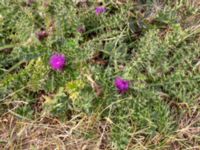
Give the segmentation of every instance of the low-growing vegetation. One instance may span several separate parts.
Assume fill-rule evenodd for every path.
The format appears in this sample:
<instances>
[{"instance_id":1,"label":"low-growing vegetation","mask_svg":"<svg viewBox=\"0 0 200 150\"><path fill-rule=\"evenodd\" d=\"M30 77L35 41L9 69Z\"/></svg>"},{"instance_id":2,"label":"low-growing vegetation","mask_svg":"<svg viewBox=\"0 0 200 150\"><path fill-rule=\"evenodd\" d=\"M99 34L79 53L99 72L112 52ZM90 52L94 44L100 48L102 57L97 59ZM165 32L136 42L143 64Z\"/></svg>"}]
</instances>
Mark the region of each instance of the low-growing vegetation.
<instances>
[{"instance_id":1,"label":"low-growing vegetation","mask_svg":"<svg viewBox=\"0 0 200 150\"><path fill-rule=\"evenodd\" d=\"M0 0L0 149L42 149L91 150L95 149L110 150L175 150L190 149L198 150L200 146L200 4L199 0L73 0Z\"/></svg>"}]
</instances>

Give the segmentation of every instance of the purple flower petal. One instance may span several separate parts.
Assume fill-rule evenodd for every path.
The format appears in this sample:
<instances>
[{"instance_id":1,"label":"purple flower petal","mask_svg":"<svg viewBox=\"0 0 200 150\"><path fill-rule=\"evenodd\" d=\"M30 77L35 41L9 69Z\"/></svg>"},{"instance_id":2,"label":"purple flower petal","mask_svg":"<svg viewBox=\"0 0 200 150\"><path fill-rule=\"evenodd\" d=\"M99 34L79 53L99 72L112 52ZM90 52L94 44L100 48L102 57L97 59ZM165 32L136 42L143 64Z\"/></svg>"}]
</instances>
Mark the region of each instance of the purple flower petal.
<instances>
[{"instance_id":1,"label":"purple flower petal","mask_svg":"<svg viewBox=\"0 0 200 150\"><path fill-rule=\"evenodd\" d=\"M106 7L100 6L98 6L99 7L96 7L95 11L97 16L98 15L99 15L106 12Z\"/></svg>"},{"instance_id":2,"label":"purple flower petal","mask_svg":"<svg viewBox=\"0 0 200 150\"><path fill-rule=\"evenodd\" d=\"M57 54L59 53L52 55L50 59L50 62L49 62L52 69L55 70L60 71L64 69L66 63L66 59L64 55L65 54Z\"/></svg>"},{"instance_id":3,"label":"purple flower petal","mask_svg":"<svg viewBox=\"0 0 200 150\"><path fill-rule=\"evenodd\" d=\"M119 92L120 93L122 94L128 91L129 87L129 81L128 80L124 80L124 79L120 77L116 77L115 81L115 85Z\"/></svg>"}]
</instances>

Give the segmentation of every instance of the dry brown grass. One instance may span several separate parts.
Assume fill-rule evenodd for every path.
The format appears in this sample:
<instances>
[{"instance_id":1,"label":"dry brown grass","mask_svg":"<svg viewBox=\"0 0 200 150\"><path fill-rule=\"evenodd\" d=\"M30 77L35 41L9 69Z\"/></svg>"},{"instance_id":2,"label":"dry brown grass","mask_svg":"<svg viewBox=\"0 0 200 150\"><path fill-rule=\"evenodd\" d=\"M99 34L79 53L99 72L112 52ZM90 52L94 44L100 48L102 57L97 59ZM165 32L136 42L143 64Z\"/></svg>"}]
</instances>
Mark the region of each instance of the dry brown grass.
<instances>
[{"instance_id":1,"label":"dry brown grass","mask_svg":"<svg viewBox=\"0 0 200 150\"><path fill-rule=\"evenodd\" d=\"M97 116L86 116L85 114L81 114L73 117L70 121L64 123L59 121L58 119L45 116L46 117L41 117L35 120L21 119L13 113L8 113L0 118L0 140L1 142L0 149L4 150L28 150L32 149L43 150L52 150L56 149L61 150L108 150L115 149L109 139L110 135L110 128L113 124L109 119L102 121L97 121ZM199 126L200 122L200 114L198 106L189 109L179 118L179 124L178 129L174 135L170 137L163 139L163 135L156 135L151 139L147 139L145 136L145 130L133 132L129 143L126 148L128 150L147 150L151 147L163 142L164 146L160 147L156 147L156 149L177 150L188 149L195 150L199 150L200 140L200 130ZM92 133L89 136L88 133Z\"/></svg>"},{"instance_id":2,"label":"dry brown grass","mask_svg":"<svg viewBox=\"0 0 200 150\"><path fill-rule=\"evenodd\" d=\"M1 142L0 149L20 149L27 150L31 149L44 150L52 150L56 149L63 150L81 150L104 149L108 149L107 136L108 123L104 122L94 123L94 117L87 117L83 115L75 116L72 120L65 123L61 122L55 118L46 117L42 117L38 119L33 121L27 120L22 120L11 114L7 114L0 118L0 140ZM88 139L85 132L91 132L93 136Z\"/></svg>"}]
</instances>

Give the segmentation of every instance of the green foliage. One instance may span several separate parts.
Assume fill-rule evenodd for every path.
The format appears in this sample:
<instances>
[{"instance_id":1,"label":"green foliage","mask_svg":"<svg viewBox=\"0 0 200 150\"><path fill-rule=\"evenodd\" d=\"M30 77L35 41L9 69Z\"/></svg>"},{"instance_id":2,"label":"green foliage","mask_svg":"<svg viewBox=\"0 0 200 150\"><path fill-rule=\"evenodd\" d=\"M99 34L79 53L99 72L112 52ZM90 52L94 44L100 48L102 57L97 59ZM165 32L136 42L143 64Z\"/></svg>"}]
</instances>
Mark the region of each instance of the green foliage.
<instances>
[{"instance_id":1,"label":"green foliage","mask_svg":"<svg viewBox=\"0 0 200 150\"><path fill-rule=\"evenodd\" d=\"M95 9L96 3L91 0L88 7L78 7L73 1L65 0L50 0L48 1L38 0L29 6L24 0L5 0L0 2L0 107L2 106L0 113L4 113L5 109L10 107L9 103L19 100L25 103L23 105L19 105L15 111L19 115L28 117L34 119L34 115L39 112L33 111L33 106L37 105L38 100L44 100L41 113L59 117L64 121L68 121L75 115L82 113L90 116L97 115L99 120L108 118L112 121L110 137L112 145L117 149L126 149L131 140L133 132L142 132L146 139L151 139L157 135L161 135L163 139L172 136L176 132L179 122L175 119L181 117L181 113L176 115L169 104L170 102L181 103L185 103L190 106L195 104L199 96L200 86L199 67L200 47L198 38L199 34L199 26L185 27L182 20L199 11L195 7L187 5L188 9L185 18L179 15L181 8L187 4L182 0L178 6L165 3L157 8L152 0L143 1L135 6L135 3L129 2L120 5L116 3L112 2L105 3L107 7L107 12L98 16L95 15ZM59 72L52 70L49 65L49 57L56 52L63 53L67 58L67 64L64 70ZM120 95L114 87L114 80L116 76L121 76L131 81L131 87L127 94ZM37 39L36 33L42 29L48 32L48 37L41 41ZM84 24L86 31L82 33L77 32L77 28ZM157 146L162 148L162 141ZM97 95L98 91L102 90L101 94ZM89 81L87 76L91 76ZM156 148L152 145L151 149Z\"/></svg>"},{"instance_id":2,"label":"green foliage","mask_svg":"<svg viewBox=\"0 0 200 150\"><path fill-rule=\"evenodd\" d=\"M70 101L69 101L67 96L64 92L64 88L59 88L55 95L52 96L52 98L48 96L44 96L45 101L43 106L44 108L43 113L46 115L51 113L60 118L63 120L67 120L68 118L66 117L70 117L68 113L70 113Z\"/></svg>"}]
</instances>

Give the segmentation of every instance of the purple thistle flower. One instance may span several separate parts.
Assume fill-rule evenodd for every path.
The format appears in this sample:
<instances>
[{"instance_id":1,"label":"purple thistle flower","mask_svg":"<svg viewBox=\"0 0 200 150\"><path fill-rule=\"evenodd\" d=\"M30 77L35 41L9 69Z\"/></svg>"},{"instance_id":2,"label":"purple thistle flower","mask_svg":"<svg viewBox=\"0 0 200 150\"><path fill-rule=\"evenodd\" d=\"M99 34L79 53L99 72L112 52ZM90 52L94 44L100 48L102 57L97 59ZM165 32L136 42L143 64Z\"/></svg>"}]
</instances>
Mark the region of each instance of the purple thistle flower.
<instances>
[{"instance_id":1,"label":"purple thistle flower","mask_svg":"<svg viewBox=\"0 0 200 150\"><path fill-rule=\"evenodd\" d=\"M129 87L129 81L128 80L124 80L124 79L120 77L116 77L115 82L115 86L118 90L118 92L122 94L128 91Z\"/></svg>"},{"instance_id":2,"label":"purple thistle flower","mask_svg":"<svg viewBox=\"0 0 200 150\"><path fill-rule=\"evenodd\" d=\"M58 71L60 71L64 69L66 63L66 59L64 55L65 54L61 54L57 53L57 54L52 55L50 59L50 62L49 62L51 66L52 69Z\"/></svg>"},{"instance_id":3,"label":"purple thistle flower","mask_svg":"<svg viewBox=\"0 0 200 150\"><path fill-rule=\"evenodd\" d=\"M48 33L44 30L36 32L36 35L39 41L41 41L45 39L47 36L48 38Z\"/></svg>"},{"instance_id":4,"label":"purple thistle flower","mask_svg":"<svg viewBox=\"0 0 200 150\"><path fill-rule=\"evenodd\" d=\"M27 6L31 6L32 4L36 2L36 0L27 0Z\"/></svg>"},{"instance_id":5,"label":"purple thistle flower","mask_svg":"<svg viewBox=\"0 0 200 150\"><path fill-rule=\"evenodd\" d=\"M98 15L99 15L106 12L106 7L100 6L98 6L99 7L96 7L95 11L97 16Z\"/></svg>"},{"instance_id":6,"label":"purple thistle flower","mask_svg":"<svg viewBox=\"0 0 200 150\"><path fill-rule=\"evenodd\" d=\"M79 33L84 33L86 30L84 25L80 26L79 26L77 30Z\"/></svg>"}]
</instances>

